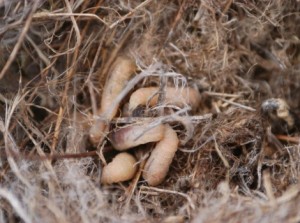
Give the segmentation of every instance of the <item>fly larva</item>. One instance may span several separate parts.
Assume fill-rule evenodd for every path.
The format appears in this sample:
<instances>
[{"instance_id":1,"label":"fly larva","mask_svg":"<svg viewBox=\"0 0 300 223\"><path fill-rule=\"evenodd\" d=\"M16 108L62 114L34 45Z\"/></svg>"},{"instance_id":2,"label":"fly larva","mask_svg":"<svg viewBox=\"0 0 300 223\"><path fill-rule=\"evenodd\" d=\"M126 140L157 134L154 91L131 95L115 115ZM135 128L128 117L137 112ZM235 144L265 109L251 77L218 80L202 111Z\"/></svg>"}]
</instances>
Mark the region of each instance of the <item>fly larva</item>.
<instances>
[{"instance_id":1,"label":"fly larva","mask_svg":"<svg viewBox=\"0 0 300 223\"><path fill-rule=\"evenodd\" d=\"M116 156L109 164L103 167L101 179L101 183L105 184L109 184L121 182L129 180L131 180L134 176L137 170L136 160L131 154L124 152L117 154Z\"/></svg>"},{"instance_id":2,"label":"fly larva","mask_svg":"<svg viewBox=\"0 0 300 223\"><path fill-rule=\"evenodd\" d=\"M102 138L106 135L107 129L107 125L112 118L117 114L118 110L119 104L117 104L113 107L111 107L116 97L119 95L126 85L128 81L136 69L135 63L130 59L126 57L120 56L116 60L105 84L102 94L101 102L101 106L97 115L101 116L102 120L96 121L90 130L90 137L91 141L95 144L100 142Z\"/></svg>"},{"instance_id":3,"label":"fly larva","mask_svg":"<svg viewBox=\"0 0 300 223\"><path fill-rule=\"evenodd\" d=\"M162 124L152 127L148 125L150 124L146 122L146 123L129 126L118 130L112 133L109 137L114 148L121 151L124 150L143 144L151 142L155 142L160 141L164 136L165 128L166 127Z\"/></svg>"},{"instance_id":4,"label":"fly larva","mask_svg":"<svg viewBox=\"0 0 300 223\"><path fill-rule=\"evenodd\" d=\"M180 106L188 105L195 109L198 105L200 101L200 95L199 91L193 88L189 87L183 88L168 87L166 88L165 97L165 103L168 104ZM159 88L157 87L148 87L144 88L141 88L132 93L130 97L129 104L129 110L132 111L140 105L144 105L148 104L152 106L156 105L158 101L158 94Z\"/></svg>"},{"instance_id":5,"label":"fly larva","mask_svg":"<svg viewBox=\"0 0 300 223\"><path fill-rule=\"evenodd\" d=\"M143 174L143 178L147 181L150 186L154 186L158 185L163 181L166 176L169 169L171 163L178 148L179 140L176 133L169 125L165 125L165 129L164 136L162 140L158 142L147 161L144 168Z\"/></svg>"}]
</instances>

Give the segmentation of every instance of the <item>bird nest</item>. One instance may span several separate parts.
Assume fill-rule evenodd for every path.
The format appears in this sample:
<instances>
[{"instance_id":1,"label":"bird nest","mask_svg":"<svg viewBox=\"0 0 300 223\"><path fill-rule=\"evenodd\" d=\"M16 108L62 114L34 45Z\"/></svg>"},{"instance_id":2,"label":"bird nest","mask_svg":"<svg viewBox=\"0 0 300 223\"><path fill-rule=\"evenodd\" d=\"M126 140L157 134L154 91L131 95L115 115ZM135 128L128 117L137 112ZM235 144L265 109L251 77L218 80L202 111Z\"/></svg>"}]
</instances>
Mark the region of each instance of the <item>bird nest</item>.
<instances>
[{"instance_id":1,"label":"bird nest","mask_svg":"<svg viewBox=\"0 0 300 223\"><path fill-rule=\"evenodd\" d=\"M269 222L298 221L300 215L296 207L299 202L300 150L299 143L300 85L300 15L300 3L296 1L231 1L186 0L178 1L107 1L99 0L85 1L77 0L69 1L41 0L33 1L0 1L0 222L207 222L241 221L254 222ZM162 149L173 147L177 149L168 158L164 174L158 184L152 184L144 174L148 158L165 137L165 131L159 139L128 147L126 153L134 157L134 174L127 178L106 184L101 180L106 168L120 152L115 149L124 138L113 137L116 132L132 128L136 125L146 125L145 129L132 141L147 135L147 131L158 126L170 129L175 138ZM121 67L113 83L109 82L115 67L121 57L129 58L134 68ZM132 95L140 90L144 96L149 88L156 90L131 110ZM103 111L103 98L112 107ZM98 137L95 141L91 134L93 128L97 130ZM159 171L164 164L157 162ZM159 155L153 162L163 157Z\"/></svg>"}]
</instances>

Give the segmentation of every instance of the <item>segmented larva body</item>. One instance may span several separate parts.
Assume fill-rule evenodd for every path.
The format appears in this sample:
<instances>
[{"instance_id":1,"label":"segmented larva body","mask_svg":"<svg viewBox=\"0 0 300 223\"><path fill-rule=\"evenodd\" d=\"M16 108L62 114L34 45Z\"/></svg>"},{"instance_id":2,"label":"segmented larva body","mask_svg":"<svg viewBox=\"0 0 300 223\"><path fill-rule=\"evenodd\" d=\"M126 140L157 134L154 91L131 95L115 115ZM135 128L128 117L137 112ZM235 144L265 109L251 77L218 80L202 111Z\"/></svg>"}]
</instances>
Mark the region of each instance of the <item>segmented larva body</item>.
<instances>
[{"instance_id":1,"label":"segmented larva body","mask_svg":"<svg viewBox=\"0 0 300 223\"><path fill-rule=\"evenodd\" d=\"M129 180L131 180L134 176L137 171L137 166L136 164L137 162L133 155L130 154L125 152L124 152L117 154L114 158L109 164L103 167L101 179L101 183L105 184L109 184L121 182Z\"/></svg>"},{"instance_id":2,"label":"segmented larva body","mask_svg":"<svg viewBox=\"0 0 300 223\"><path fill-rule=\"evenodd\" d=\"M101 104L100 112L101 114L105 114L108 119L112 119L116 114L118 110L119 105L116 105L107 115L106 113L107 111L110 107L113 101L121 92L124 88L135 71L136 70L136 66L134 62L130 58L124 57L118 57L114 63L114 67L109 76L105 84L105 86L102 93Z\"/></svg>"},{"instance_id":3,"label":"segmented larva body","mask_svg":"<svg viewBox=\"0 0 300 223\"><path fill-rule=\"evenodd\" d=\"M168 104L180 106L188 105L192 107L193 109L197 107L200 101L200 93L195 89L190 87L182 88L168 87L166 88L165 97L165 103ZM157 94L160 88L156 87L147 87L145 88L141 88L132 93L130 97L129 104L129 110L131 111L138 107L140 105L144 105L149 104L147 105L153 106L157 104L159 95Z\"/></svg>"},{"instance_id":4,"label":"segmented larva body","mask_svg":"<svg viewBox=\"0 0 300 223\"><path fill-rule=\"evenodd\" d=\"M119 104L117 104L111 108L116 97L119 95L126 85L128 81L136 69L135 63L129 58L123 56L119 56L116 60L105 84L102 94L101 102L101 106L97 115L102 116L103 120L99 120L94 123L90 130L90 138L93 143L96 144L107 134L107 123L118 113Z\"/></svg>"},{"instance_id":5,"label":"segmented larva body","mask_svg":"<svg viewBox=\"0 0 300 223\"><path fill-rule=\"evenodd\" d=\"M176 133L169 125L165 125L165 129L164 136L162 140L158 142L147 161L144 168L143 174L143 178L147 181L150 186L155 186L160 184L165 178L168 172L171 163L178 148L179 140Z\"/></svg>"},{"instance_id":6,"label":"segmented larva body","mask_svg":"<svg viewBox=\"0 0 300 223\"><path fill-rule=\"evenodd\" d=\"M134 125L120 129L112 133L109 138L110 138L112 144L115 149L121 151L141 145L146 143L159 141L163 138L165 130L165 126L162 124L155 126L152 129L149 125L149 123L144 123L142 124Z\"/></svg>"},{"instance_id":7,"label":"segmented larva body","mask_svg":"<svg viewBox=\"0 0 300 223\"><path fill-rule=\"evenodd\" d=\"M147 181L149 185L154 186L158 185L163 181L167 174L170 165L178 148L179 140L175 131L167 124L161 124L146 131L149 126L149 122L144 124L130 126L119 130L111 134L111 142L114 147L118 150L125 150L143 144L151 142L157 142L155 147L147 161L143 173L143 178Z\"/></svg>"}]
</instances>

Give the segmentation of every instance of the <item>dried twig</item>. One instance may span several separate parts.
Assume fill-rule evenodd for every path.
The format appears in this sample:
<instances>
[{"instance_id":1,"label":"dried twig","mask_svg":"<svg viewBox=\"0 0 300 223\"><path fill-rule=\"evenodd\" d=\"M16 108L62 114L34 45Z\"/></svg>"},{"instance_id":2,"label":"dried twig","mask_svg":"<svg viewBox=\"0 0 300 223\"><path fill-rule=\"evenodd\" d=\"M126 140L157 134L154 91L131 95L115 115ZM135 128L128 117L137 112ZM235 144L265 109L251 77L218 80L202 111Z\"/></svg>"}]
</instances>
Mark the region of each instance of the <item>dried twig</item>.
<instances>
[{"instance_id":1,"label":"dried twig","mask_svg":"<svg viewBox=\"0 0 300 223\"><path fill-rule=\"evenodd\" d=\"M167 116L151 117L126 117L114 118L112 121L112 123L124 124L129 124L143 122L151 122L151 121L155 122L155 121L159 122L166 123L175 121L178 119L173 115L165 115ZM202 116L180 116L180 118L189 120L190 121L194 124L204 123L210 121L212 118L212 114L206 114Z\"/></svg>"},{"instance_id":2,"label":"dried twig","mask_svg":"<svg viewBox=\"0 0 300 223\"><path fill-rule=\"evenodd\" d=\"M129 12L127 14L123 16L115 22L108 27L111 29L112 29L121 22L123 21L132 15L138 10L142 8L151 2L153 0L146 0L140 4L135 8Z\"/></svg>"},{"instance_id":3,"label":"dried twig","mask_svg":"<svg viewBox=\"0 0 300 223\"><path fill-rule=\"evenodd\" d=\"M30 27L30 26L32 19L33 14L37 8L39 3L39 1L34 1L34 2L26 20L24 27L19 37L17 42L14 47L5 65L1 71L0 76L0 80L1 80L8 70L12 63L16 57L19 50L26 35Z\"/></svg>"},{"instance_id":4,"label":"dried twig","mask_svg":"<svg viewBox=\"0 0 300 223\"><path fill-rule=\"evenodd\" d=\"M140 193L146 193L146 195L149 191L153 191L161 193L167 193L181 196L185 198L188 202L191 208L194 209L196 208L194 203L191 198L187 194L176 191L169 190L165 189L162 189L154 187L141 186L140 191Z\"/></svg>"}]
</instances>

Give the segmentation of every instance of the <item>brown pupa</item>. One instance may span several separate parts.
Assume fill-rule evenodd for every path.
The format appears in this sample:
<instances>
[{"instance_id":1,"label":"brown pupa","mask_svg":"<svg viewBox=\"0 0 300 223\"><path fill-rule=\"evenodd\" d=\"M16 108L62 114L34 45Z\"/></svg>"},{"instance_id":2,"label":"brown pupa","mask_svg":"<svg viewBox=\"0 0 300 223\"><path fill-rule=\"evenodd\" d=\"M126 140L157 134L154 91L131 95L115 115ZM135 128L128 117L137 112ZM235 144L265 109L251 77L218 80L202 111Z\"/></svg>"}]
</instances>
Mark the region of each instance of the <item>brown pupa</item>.
<instances>
[{"instance_id":1,"label":"brown pupa","mask_svg":"<svg viewBox=\"0 0 300 223\"><path fill-rule=\"evenodd\" d=\"M135 147L146 143L159 141L163 138L165 130L165 126L162 124L157 125L152 128L150 127L148 122L146 122L146 123L133 125L123 128L120 129L110 134L110 140L112 144L115 149L120 151Z\"/></svg>"}]
</instances>

